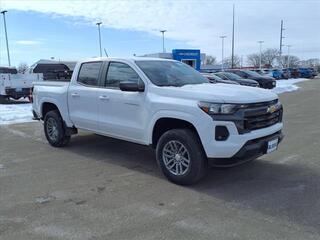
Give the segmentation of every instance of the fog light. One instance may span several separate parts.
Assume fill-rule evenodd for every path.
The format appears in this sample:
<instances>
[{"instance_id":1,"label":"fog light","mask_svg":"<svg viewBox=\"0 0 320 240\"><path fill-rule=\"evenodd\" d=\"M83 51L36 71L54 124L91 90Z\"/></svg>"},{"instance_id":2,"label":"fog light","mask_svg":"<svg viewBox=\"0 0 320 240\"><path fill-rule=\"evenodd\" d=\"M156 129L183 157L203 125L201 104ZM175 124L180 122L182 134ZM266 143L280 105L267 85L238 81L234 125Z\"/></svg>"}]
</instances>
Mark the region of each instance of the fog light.
<instances>
[{"instance_id":1,"label":"fog light","mask_svg":"<svg viewBox=\"0 0 320 240\"><path fill-rule=\"evenodd\" d=\"M223 141L227 140L228 136L229 138L229 133L228 129L224 126L216 126L215 129L215 140L218 141Z\"/></svg>"}]
</instances>

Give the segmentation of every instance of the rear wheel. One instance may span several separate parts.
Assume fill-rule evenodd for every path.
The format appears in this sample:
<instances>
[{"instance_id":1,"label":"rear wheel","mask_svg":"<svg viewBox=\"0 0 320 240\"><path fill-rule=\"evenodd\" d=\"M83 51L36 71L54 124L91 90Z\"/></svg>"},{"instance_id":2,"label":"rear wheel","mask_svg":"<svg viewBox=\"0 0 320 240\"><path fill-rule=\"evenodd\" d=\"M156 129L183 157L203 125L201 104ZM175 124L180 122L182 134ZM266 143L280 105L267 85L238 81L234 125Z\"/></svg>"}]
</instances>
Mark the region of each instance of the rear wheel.
<instances>
[{"instance_id":1,"label":"rear wheel","mask_svg":"<svg viewBox=\"0 0 320 240\"><path fill-rule=\"evenodd\" d=\"M189 185L193 184L197 182L203 177L204 177L207 169L207 159L205 155L200 141L196 133L189 129L174 129L166 132L161 136L157 145L156 152L157 161L160 166L163 173L169 180L177 184L184 185Z\"/></svg>"},{"instance_id":2,"label":"rear wheel","mask_svg":"<svg viewBox=\"0 0 320 240\"><path fill-rule=\"evenodd\" d=\"M50 111L45 115L44 122L44 129L45 135L48 141L52 146L57 147L62 147L68 144L70 140L70 136L65 135L65 130L63 126L63 121L58 111L56 110L52 110L54 111Z\"/></svg>"}]
</instances>

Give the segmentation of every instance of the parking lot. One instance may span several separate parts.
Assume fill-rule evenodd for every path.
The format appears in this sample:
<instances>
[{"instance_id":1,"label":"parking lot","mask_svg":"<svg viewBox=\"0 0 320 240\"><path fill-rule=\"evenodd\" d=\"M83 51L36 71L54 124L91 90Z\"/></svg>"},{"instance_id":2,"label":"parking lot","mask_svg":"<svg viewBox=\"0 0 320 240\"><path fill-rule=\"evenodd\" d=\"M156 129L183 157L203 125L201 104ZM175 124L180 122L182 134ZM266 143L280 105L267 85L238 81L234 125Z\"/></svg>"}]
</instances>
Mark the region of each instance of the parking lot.
<instances>
[{"instance_id":1,"label":"parking lot","mask_svg":"<svg viewBox=\"0 0 320 240\"><path fill-rule=\"evenodd\" d=\"M65 148L57 149L50 146L45 139L41 123L37 122L0 126L0 239L91 239L261 239L320 239L320 233L320 137L320 78L299 83L299 91L281 94L280 99L284 106L285 138L278 151L247 164L229 169L211 169L207 177L198 184L190 187L183 187L170 183L161 175L155 160L153 150L137 145L83 132L73 138L71 144Z\"/></svg>"}]
</instances>

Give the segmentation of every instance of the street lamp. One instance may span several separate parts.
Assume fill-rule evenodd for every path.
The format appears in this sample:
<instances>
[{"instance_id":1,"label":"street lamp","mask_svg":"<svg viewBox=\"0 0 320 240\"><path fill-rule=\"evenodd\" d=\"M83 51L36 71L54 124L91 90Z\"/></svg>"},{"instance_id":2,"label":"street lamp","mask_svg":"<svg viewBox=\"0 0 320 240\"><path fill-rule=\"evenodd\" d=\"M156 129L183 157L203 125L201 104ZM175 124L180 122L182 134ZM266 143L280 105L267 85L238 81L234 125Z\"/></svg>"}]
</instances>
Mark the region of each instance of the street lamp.
<instances>
[{"instance_id":1,"label":"street lamp","mask_svg":"<svg viewBox=\"0 0 320 240\"><path fill-rule=\"evenodd\" d=\"M221 59L222 71L224 71L224 39L228 36L220 36L220 37L222 40L222 52Z\"/></svg>"},{"instance_id":2,"label":"street lamp","mask_svg":"<svg viewBox=\"0 0 320 240\"><path fill-rule=\"evenodd\" d=\"M259 64L259 68L261 71L262 61L262 43L264 43L264 41L258 41L258 42L260 46L260 53Z\"/></svg>"},{"instance_id":3,"label":"street lamp","mask_svg":"<svg viewBox=\"0 0 320 240\"><path fill-rule=\"evenodd\" d=\"M6 24L5 13L7 13L7 10L3 10L5 11L1 11L1 14L3 14L4 26L6 41L7 53L8 61L8 65L11 66L10 58L9 47L8 41L7 30Z\"/></svg>"},{"instance_id":4,"label":"street lamp","mask_svg":"<svg viewBox=\"0 0 320 240\"><path fill-rule=\"evenodd\" d=\"M99 22L95 24L98 26L99 40L100 53L100 57L102 57L102 53L101 38L100 26L102 23L103 22Z\"/></svg>"},{"instance_id":5,"label":"street lamp","mask_svg":"<svg viewBox=\"0 0 320 240\"><path fill-rule=\"evenodd\" d=\"M168 31L166 30L160 30L160 31L162 34L162 41L163 53L165 53L164 39L164 33Z\"/></svg>"},{"instance_id":6,"label":"street lamp","mask_svg":"<svg viewBox=\"0 0 320 240\"><path fill-rule=\"evenodd\" d=\"M293 45L287 45L288 52L287 61L287 67L290 68L290 47Z\"/></svg>"}]
</instances>

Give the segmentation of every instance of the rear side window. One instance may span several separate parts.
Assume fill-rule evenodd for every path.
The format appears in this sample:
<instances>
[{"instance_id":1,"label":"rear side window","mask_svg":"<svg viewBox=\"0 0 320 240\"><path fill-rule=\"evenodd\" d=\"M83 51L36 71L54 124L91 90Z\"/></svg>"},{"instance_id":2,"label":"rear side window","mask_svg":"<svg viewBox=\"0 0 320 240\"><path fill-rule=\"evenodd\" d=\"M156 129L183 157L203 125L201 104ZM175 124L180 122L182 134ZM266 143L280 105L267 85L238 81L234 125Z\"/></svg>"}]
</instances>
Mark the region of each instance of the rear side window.
<instances>
[{"instance_id":1,"label":"rear side window","mask_svg":"<svg viewBox=\"0 0 320 240\"><path fill-rule=\"evenodd\" d=\"M128 65L124 63L116 62L111 62L109 65L106 80L106 87L119 88L119 83L122 82L134 82L139 83L140 79L140 78L136 72Z\"/></svg>"},{"instance_id":2,"label":"rear side window","mask_svg":"<svg viewBox=\"0 0 320 240\"><path fill-rule=\"evenodd\" d=\"M89 86L98 86L99 84L99 77L100 69L102 65L102 62L91 62L87 63L83 63L80 70L78 77L78 82Z\"/></svg>"}]
</instances>

